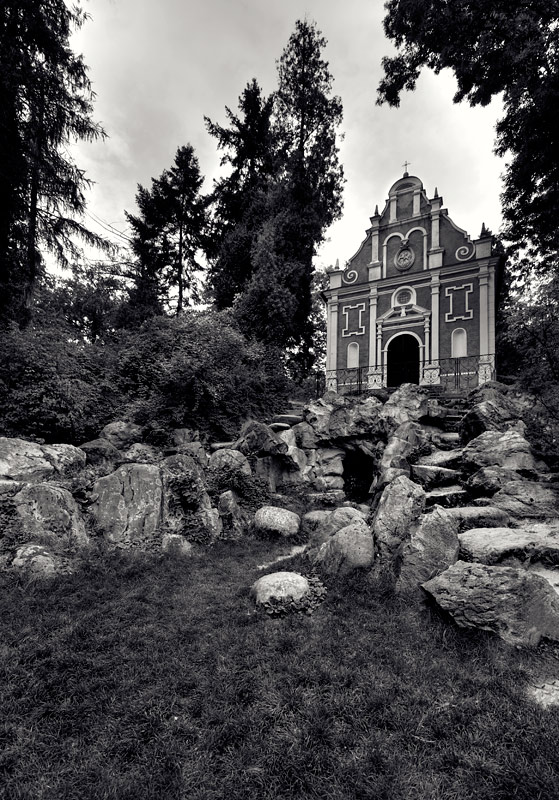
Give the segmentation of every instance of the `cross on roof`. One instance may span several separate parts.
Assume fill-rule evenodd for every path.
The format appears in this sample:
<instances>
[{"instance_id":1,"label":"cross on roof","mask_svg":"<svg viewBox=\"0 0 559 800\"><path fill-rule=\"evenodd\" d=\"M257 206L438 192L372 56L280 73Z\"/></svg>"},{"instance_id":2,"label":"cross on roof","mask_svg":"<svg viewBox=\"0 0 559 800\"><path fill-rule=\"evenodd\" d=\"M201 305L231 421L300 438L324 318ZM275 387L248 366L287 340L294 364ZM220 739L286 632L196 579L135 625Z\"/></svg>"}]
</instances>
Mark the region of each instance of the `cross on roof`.
<instances>
[{"instance_id":1,"label":"cross on roof","mask_svg":"<svg viewBox=\"0 0 559 800\"><path fill-rule=\"evenodd\" d=\"M405 174L407 174L407 169L411 164L411 162L409 162L406 160L403 165Z\"/></svg>"}]
</instances>

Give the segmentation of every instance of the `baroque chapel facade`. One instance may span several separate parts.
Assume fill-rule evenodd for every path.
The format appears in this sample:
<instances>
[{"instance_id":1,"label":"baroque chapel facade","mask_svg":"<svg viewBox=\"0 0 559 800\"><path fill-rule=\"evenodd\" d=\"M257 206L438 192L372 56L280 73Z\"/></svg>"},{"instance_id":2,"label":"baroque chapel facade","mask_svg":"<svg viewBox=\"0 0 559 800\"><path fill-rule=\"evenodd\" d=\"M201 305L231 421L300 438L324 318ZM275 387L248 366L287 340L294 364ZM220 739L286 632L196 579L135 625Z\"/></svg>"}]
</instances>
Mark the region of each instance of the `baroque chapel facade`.
<instances>
[{"instance_id":1,"label":"baroque chapel facade","mask_svg":"<svg viewBox=\"0 0 559 800\"><path fill-rule=\"evenodd\" d=\"M493 378L495 371L495 312L501 257L492 251L492 234L483 227L479 239L473 240L451 220L436 189L432 199L427 197L420 179L406 173L392 185L383 212L376 209L362 244L343 269L329 269L329 287L324 293L327 309L327 388L342 391L354 388L375 388L396 386L406 382L457 389L479 385Z\"/></svg>"}]
</instances>

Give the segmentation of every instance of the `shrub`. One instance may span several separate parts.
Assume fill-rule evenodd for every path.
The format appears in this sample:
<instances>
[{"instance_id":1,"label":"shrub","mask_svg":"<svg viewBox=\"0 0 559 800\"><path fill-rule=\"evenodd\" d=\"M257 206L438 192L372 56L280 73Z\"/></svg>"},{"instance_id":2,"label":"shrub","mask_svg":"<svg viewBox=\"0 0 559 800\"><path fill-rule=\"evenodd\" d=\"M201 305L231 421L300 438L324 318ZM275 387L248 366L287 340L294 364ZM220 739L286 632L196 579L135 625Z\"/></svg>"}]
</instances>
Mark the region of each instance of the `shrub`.
<instances>
[{"instance_id":1,"label":"shrub","mask_svg":"<svg viewBox=\"0 0 559 800\"><path fill-rule=\"evenodd\" d=\"M281 356L260 344L248 342L238 330L228 312L190 311L177 318L156 317L146 322L138 332L125 332L119 354L116 378L123 394L130 399L129 412L139 424L147 425L155 420L168 427L191 427L215 438L228 438L235 435L244 419L275 411L284 403L287 396L288 382L285 376Z\"/></svg>"}]
</instances>

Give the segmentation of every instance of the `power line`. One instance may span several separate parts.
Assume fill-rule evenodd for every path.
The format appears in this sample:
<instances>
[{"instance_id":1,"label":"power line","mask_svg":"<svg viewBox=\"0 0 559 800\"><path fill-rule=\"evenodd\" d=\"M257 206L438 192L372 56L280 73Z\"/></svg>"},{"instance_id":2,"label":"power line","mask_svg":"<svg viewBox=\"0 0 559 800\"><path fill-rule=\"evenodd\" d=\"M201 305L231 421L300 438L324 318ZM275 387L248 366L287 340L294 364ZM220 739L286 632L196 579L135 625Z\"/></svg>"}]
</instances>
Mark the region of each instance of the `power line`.
<instances>
[{"instance_id":1,"label":"power line","mask_svg":"<svg viewBox=\"0 0 559 800\"><path fill-rule=\"evenodd\" d=\"M108 233L110 233L119 237L128 243L131 243L132 239L114 227L109 223L103 220L92 212L86 211L87 215L95 222L99 225Z\"/></svg>"}]
</instances>

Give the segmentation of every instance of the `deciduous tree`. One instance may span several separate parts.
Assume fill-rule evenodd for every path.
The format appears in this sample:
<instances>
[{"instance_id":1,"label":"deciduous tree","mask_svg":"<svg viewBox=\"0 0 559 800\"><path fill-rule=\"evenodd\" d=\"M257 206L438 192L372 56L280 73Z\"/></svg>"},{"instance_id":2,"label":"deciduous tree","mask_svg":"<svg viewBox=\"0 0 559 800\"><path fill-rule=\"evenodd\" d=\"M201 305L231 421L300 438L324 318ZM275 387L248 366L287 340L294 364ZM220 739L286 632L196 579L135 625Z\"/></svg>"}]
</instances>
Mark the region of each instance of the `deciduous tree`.
<instances>
[{"instance_id":1,"label":"deciduous tree","mask_svg":"<svg viewBox=\"0 0 559 800\"><path fill-rule=\"evenodd\" d=\"M556 120L559 103L559 2L555 0L462 0L458 2L441 2L437 0L387 0L384 26L387 35L400 50L396 56L383 58L384 76L379 88L379 101L398 106L401 91L413 89L422 68L429 67L437 73L447 68L453 71L458 85L455 102L466 100L472 105L486 105L493 97L502 96L505 113L497 126L496 152L510 159L504 174L503 210L506 223L505 236L513 246L523 266L537 262L543 271L559 270L559 241L557 219L559 208L559 127Z\"/></svg>"}]
</instances>

